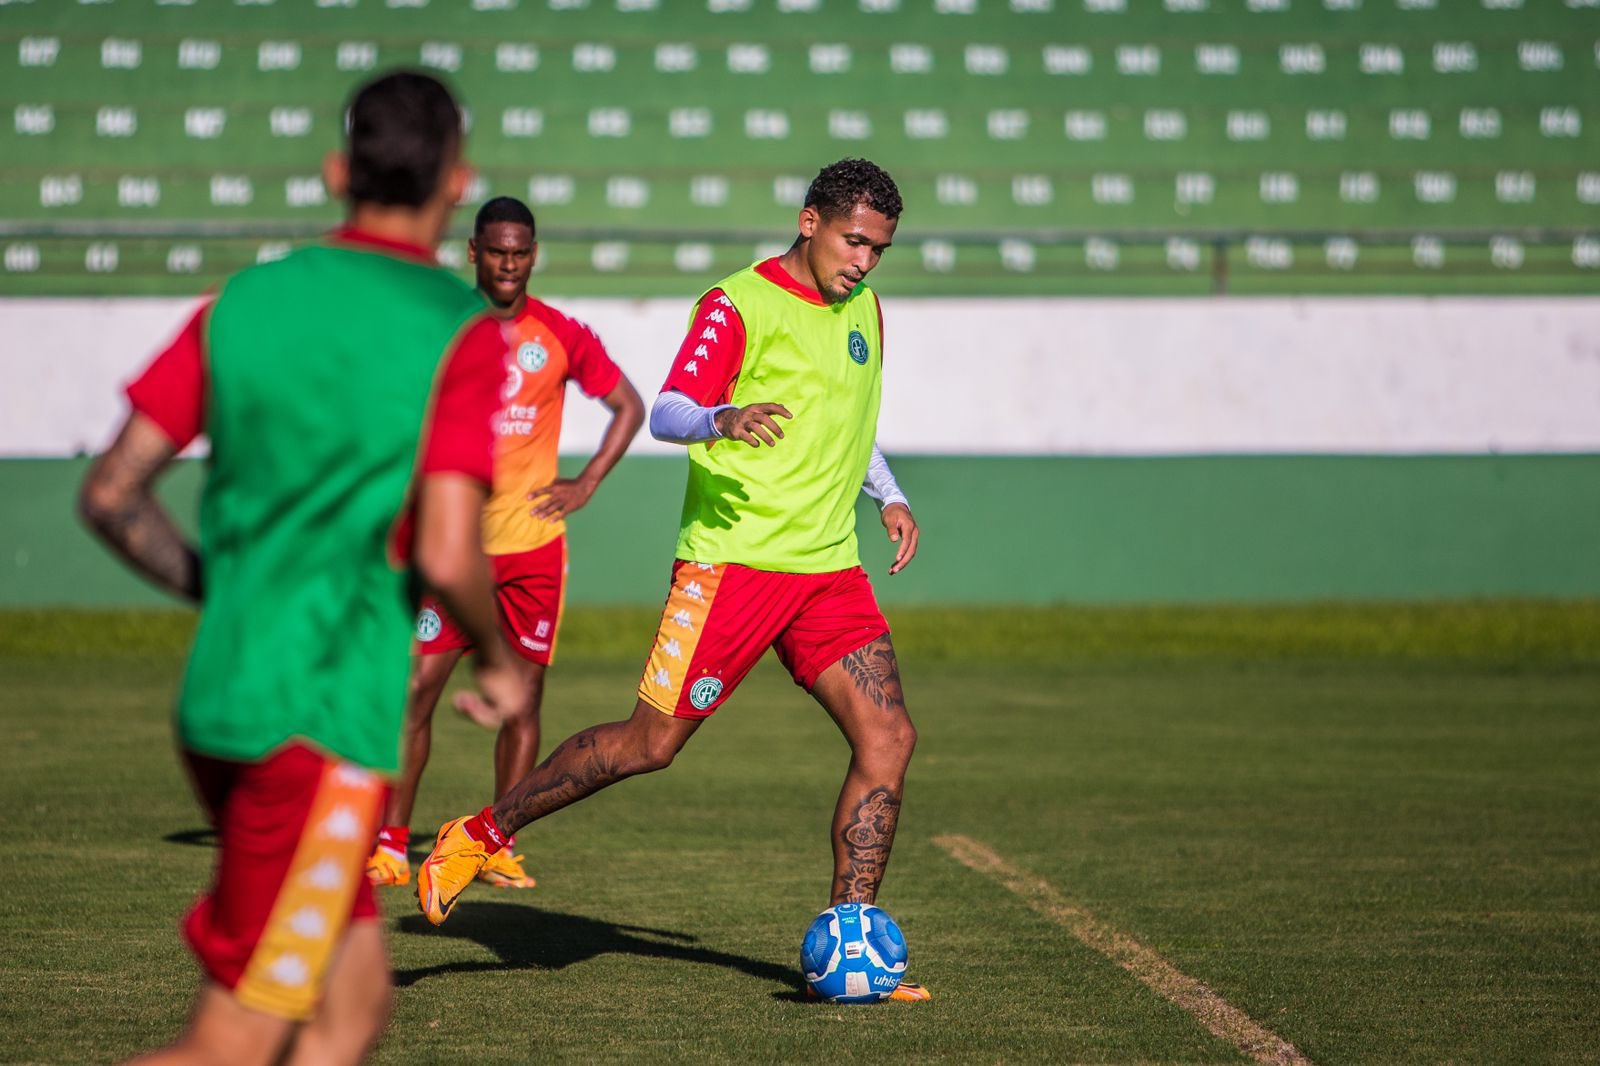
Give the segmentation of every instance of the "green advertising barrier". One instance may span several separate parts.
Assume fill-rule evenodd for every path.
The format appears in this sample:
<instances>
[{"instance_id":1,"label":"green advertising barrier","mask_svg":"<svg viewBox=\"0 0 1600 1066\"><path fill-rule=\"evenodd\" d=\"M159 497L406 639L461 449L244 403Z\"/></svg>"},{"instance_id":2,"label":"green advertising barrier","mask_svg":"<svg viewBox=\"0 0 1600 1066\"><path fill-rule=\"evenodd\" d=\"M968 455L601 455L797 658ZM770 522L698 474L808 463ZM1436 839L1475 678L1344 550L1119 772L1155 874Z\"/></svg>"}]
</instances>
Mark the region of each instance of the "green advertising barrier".
<instances>
[{"instance_id":1,"label":"green advertising barrier","mask_svg":"<svg viewBox=\"0 0 1600 1066\"><path fill-rule=\"evenodd\" d=\"M919 557L905 573L887 577L890 547L865 501L859 524L864 560L882 599L889 604L1256 602L1600 596L1600 455L1448 457L900 458L891 461L923 528ZM94 544L73 518L73 497L85 460L0 460L0 605L147 605L163 602ZM588 507L571 520L571 603L653 605L664 598L684 478L682 458L633 457L621 462ZM162 487L178 514L191 515L202 466L185 461Z\"/></svg>"}]
</instances>

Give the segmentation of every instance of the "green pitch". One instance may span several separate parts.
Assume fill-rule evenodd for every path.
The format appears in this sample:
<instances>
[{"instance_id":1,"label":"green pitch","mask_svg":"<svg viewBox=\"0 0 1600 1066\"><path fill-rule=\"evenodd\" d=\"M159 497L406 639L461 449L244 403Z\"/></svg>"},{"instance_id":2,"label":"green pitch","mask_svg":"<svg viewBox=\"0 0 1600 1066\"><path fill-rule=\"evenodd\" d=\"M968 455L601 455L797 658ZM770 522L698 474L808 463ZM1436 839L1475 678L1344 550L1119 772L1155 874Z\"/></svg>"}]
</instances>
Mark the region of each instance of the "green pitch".
<instances>
[{"instance_id":1,"label":"green pitch","mask_svg":"<svg viewBox=\"0 0 1600 1066\"><path fill-rule=\"evenodd\" d=\"M911 942L911 975L935 992L931 1005L836 1008L800 997L798 941L828 886L827 821L847 752L825 716L774 667L765 664L665 773L624 783L546 821L518 841L541 885L526 893L475 887L442 930L427 926L404 889L382 893L399 991L379 1063L519 1061L1243 1063L1247 1058L1001 883L958 862L935 838L966 836L1212 990L1317 1063L1593 1063L1600 1031L1600 603L1422 607L902 612L896 622L908 697L922 736L883 898ZM5 738L0 857L9 879L0 902L0 1062L106 1062L170 1037L181 1028L195 976L173 927L212 861L205 832L172 757L166 719L188 623L177 614L0 613L0 720ZM547 693L546 744L591 721L625 714L653 620L646 612L574 612ZM489 798L489 737L442 717L415 824L418 836Z\"/></svg>"}]
</instances>

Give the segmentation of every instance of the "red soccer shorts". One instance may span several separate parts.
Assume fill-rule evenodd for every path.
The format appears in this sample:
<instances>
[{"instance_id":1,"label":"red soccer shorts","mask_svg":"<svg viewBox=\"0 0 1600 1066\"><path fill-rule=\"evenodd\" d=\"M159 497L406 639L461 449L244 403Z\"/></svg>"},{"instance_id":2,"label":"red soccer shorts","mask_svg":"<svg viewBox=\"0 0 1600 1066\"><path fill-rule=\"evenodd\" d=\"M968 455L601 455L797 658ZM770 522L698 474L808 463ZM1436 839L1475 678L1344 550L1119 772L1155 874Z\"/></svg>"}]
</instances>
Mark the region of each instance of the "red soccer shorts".
<instances>
[{"instance_id":1,"label":"red soccer shorts","mask_svg":"<svg viewBox=\"0 0 1600 1066\"><path fill-rule=\"evenodd\" d=\"M501 628L510 646L528 661L548 666L554 658L556 640L563 608L567 571L566 539L564 535L540 547L526 552L491 556ZM471 650L471 642L434 598L425 597L417 622L415 654L438 654L458 649Z\"/></svg>"},{"instance_id":2,"label":"red soccer shorts","mask_svg":"<svg viewBox=\"0 0 1600 1066\"><path fill-rule=\"evenodd\" d=\"M198 794L217 831L219 851L214 883L183 920L183 933L207 974L248 1007L291 1020L305 1020L315 1012L331 957L353 920L372 919L378 914L364 867L381 819L389 786L372 772L295 743L254 764L221 760L191 752L184 752Z\"/></svg>"},{"instance_id":3,"label":"red soccer shorts","mask_svg":"<svg viewBox=\"0 0 1600 1066\"><path fill-rule=\"evenodd\" d=\"M709 716L738 686L768 647L773 648L796 682L809 691L826 668L889 630L865 572L860 567L820 574L795 574L756 570L737 564L705 564L679 560L674 563L672 584L655 641L639 687L639 698L665 713L681 718L700 719Z\"/></svg>"}]
</instances>

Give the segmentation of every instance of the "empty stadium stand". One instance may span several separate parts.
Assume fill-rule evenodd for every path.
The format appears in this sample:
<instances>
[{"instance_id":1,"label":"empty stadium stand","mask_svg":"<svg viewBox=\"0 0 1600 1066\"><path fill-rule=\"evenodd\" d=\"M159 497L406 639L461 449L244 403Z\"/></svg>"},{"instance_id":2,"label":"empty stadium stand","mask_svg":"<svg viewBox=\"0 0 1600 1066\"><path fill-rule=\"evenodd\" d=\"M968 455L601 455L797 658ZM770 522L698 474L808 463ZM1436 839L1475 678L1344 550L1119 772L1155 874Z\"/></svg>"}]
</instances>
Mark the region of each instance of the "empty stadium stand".
<instances>
[{"instance_id":1,"label":"empty stadium stand","mask_svg":"<svg viewBox=\"0 0 1600 1066\"><path fill-rule=\"evenodd\" d=\"M482 172L471 199L503 193L528 199L542 220L544 292L625 295L683 294L785 242L806 183L820 164L851 154L872 157L896 174L908 207L881 285L904 294L1553 293L1600 292L1600 0L0 0L0 295L187 293L327 227L339 215L318 178L319 157L336 142L342 99L370 72L400 64L438 69L471 109L470 154Z\"/></svg>"}]
</instances>

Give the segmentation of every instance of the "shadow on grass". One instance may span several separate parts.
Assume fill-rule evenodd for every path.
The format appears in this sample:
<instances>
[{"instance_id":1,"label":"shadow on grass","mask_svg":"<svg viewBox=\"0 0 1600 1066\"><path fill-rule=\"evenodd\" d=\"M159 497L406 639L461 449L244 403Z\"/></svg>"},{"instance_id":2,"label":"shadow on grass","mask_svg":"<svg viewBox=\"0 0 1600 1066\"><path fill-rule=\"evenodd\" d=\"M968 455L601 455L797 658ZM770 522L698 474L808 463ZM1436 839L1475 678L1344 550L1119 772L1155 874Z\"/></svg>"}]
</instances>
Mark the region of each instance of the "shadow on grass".
<instances>
[{"instance_id":1,"label":"shadow on grass","mask_svg":"<svg viewBox=\"0 0 1600 1066\"><path fill-rule=\"evenodd\" d=\"M559 969L606 954L620 953L724 967L787 986L776 998L804 1001L804 986L795 968L698 946L694 936L676 931L616 924L579 916L509 903L481 902L461 904L444 926L434 928L420 913L402 917L397 925L402 934L454 937L472 941L493 952L499 962L466 961L395 971L395 986L408 987L422 980L445 974L527 969Z\"/></svg>"},{"instance_id":2,"label":"shadow on grass","mask_svg":"<svg viewBox=\"0 0 1600 1066\"><path fill-rule=\"evenodd\" d=\"M213 848L217 846L216 832L214 828L208 826L194 829L175 831L162 837L163 842L183 845Z\"/></svg>"}]
</instances>

